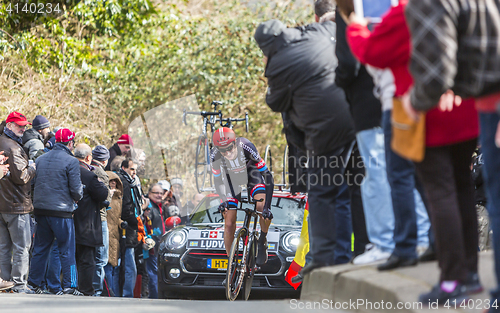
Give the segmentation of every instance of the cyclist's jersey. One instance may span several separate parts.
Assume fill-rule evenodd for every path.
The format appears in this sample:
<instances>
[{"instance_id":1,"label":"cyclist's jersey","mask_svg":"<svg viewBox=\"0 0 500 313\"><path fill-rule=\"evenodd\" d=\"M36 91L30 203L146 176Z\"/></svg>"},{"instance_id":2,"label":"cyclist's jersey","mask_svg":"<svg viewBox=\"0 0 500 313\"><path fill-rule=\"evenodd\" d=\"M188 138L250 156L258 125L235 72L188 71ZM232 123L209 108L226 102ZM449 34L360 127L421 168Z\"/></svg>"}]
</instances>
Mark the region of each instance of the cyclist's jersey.
<instances>
[{"instance_id":1,"label":"cyclist's jersey","mask_svg":"<svg viewBox=\"0 0 500 313\"><path fill-rule=\"evenodd\" d=\"M235 141L237 149L237 156L234 160L230 160L223 157L217 147L213 148L210 154L212 169L216 191L223 200L232 200L228 198L235 198L239 200L241 191L239 186L247 185L248 192L252 197L257 194L265 192L266 196L265 207L270 208L274 186L273 178L264 161L260 156L254 144L247 139L239 136ZM232 194L227 177L228 173L235 195ZM224 170L227 169L227 174Z\"/></svg>"}]
</instances>

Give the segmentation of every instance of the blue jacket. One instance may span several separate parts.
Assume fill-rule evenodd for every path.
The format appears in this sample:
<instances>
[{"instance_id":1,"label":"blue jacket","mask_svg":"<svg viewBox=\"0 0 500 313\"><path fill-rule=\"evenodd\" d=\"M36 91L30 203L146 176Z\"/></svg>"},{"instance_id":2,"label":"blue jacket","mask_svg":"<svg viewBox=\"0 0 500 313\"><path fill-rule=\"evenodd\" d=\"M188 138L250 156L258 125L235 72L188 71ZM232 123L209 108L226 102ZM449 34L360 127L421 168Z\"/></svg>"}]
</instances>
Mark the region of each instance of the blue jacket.
<instances>
[{"instance_id":1,"label":"blue jacket","mask_svg":"<svg viewBox=\"0 0 500 313\"><path fill-rule=\"evenodd\" d=\"M79 201L83 196L83 186L81 180L79 161L73 155L69 149L64 145L60 143L56 143L53 149L36 159L36 173L34 187L34 201L35 214L42 215L71 218L72 214L75 209L75 201Z\"/></svg>"}]
</instances>

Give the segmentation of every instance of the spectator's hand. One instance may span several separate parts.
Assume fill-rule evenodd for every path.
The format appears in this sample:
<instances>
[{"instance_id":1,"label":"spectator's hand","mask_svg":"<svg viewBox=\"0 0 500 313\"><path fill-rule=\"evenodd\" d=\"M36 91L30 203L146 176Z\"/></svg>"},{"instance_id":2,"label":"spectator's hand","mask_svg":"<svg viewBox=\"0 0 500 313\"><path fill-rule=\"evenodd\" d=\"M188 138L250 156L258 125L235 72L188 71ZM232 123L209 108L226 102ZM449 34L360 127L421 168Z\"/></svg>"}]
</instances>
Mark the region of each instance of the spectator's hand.
<instances>
[{"instance_id":1,"label":"spectator's hand","mask_svg":"<svg viewBox=\"0 0 500 313\"><path fill-rule=\"evenodd\" d=\"M346 21L347 25L356 24L358 24L362 26L367 26L369 22L368 20L357 15L356 14L355 12L352 12L349 17L348 19L343 19Z\"/></svg>"},{"instance_id":2,"label":"spectator's hand","mask_svg":"<svg viewBox=\"0 0 500 313\"><path fill-rule=\"evenodd\" d=\"M4 151L0 151L0 164L4 164L7 160L9 158L4 155Z\"/></svg>"},{"instance_id":3,"label":"spectator's hand","mask_svg":"<svg viewBox=\"0 0 500 313\"><path fill-rule=\"evenodd\" d=\"M151 238L147 238L144 240L143 247L142 245L143 250L149 251L150 250L155 246L156 242Z\"/></svg>"},{"instance_id":4,"label":"spectator's hand","mask_svg":"<svg viewBox=\"0 0 500 313\"><path fill-rule=\"evenodd\" d=\"M262 214L262 217L266 220L272 220L273 218L273 214L271 213L271 209L267 207L264 207Z\"/></svg>"},{"instance_id":5,"label":"spectator's hand","mask_svg":"<svg viewBox=\"0 0 500 313\"><path fill-rule=\"evenodd\" d=\"M460 96L456 96L451 90L449 90L443 94L440 99L438 106L440 111L446 112L447 111L452 111L455 105L457 106L457 107L461 105L462 101L462 99Z\"/></svg>"},{"instance_id":6,"label":"spectator's hand","mask_svg":"<svg viewBox=\"0 0 500 313\"><path fill-rule=\"evenodd\" d=\"M2 176L6 175L9 171L9 165L7 164L5 165L0 165L0 172L3 172L3 175Z\"/></svg>"},{"instance_id":7,"label":"spectator's hand","mask_svg":"<svg viewBox=\"0 0 500 313\"><path fill-rule=\"evenodd\" d=\"M500 149L500 121L498 124L496 133L495 138L495 143L498 149L499 147Z\"/></svg>"},{"instance_id":8,"label":"spectator's hand","mask_svg":"<svg viewBox=\"0 0 500 313\"><path fill-rule=\"evenodd\" d=\"M418 121L419 119L419 115L417 111L412 107L410 97L410 91L407 92L407 93L402 96L402 101L403 107L405 111L410 118L415 121Z\"/></svg>"},{"instance_id":9,"label":"spectator's hand","mask_svg":"<svg viewBox=\"0 0 500 313\"><path fill-rule=\"evenodd\" d=\"M150 199L149 198L145 198L143 195L143 201L142 210L144 210L148 207L150 203Z\"/></svg>"}]
</instances>

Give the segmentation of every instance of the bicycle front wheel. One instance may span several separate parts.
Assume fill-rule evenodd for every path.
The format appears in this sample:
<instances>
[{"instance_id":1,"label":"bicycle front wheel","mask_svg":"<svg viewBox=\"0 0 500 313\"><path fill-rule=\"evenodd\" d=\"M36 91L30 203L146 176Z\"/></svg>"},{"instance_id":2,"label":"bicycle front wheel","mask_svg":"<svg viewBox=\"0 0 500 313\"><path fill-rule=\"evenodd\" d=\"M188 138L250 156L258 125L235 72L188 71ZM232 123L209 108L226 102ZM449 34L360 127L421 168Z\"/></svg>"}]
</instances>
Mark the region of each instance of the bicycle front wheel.
<instances>
[{"instance_id":1,"label":"bicycle front wheel","mask_svg":"<svg viewBox=\"0 0 500 313\"><path fill-rule=\"evenodd\" d=\"M257 251L256 240L255 236L249 236L249 242L247 246L248 248L248 252L244 254L246 254L246 265L247 263L245 274L244 283L242 284L242 288L243 298L245 301L249 299L251 289L255 273L256 257Z\"/></svg>"},{"instance_id":2,"label":"bicycle front wheel","mask_svg":"<svg viewBox=\"0 0 500 313\"><path fill-rule=\"evenodd\" d=\"M240 291L246 271L246 259L244 255L240 258L240 254L239 247L240 243L245 244L247 233L246 229L242 228L236 232L230 251L228 262L228 266L226 274L226 296L228 300L233 301L236 299Z\"/></svg>"},{"instance_id":3,"label":"bicycle front wheel","mask_svg":"<svg viewBox=\"0 0 500 313\"><path fill-rule=\"evenodd\" d=\"M195 163L195 175L196 185L198 192L202 193L205 186L206 181L208 170L209 172L208 159L209 157L207 151L207 143L208 141L206 136L200 134L198 141L196 150Z\"/></svg>"}]
</instances>

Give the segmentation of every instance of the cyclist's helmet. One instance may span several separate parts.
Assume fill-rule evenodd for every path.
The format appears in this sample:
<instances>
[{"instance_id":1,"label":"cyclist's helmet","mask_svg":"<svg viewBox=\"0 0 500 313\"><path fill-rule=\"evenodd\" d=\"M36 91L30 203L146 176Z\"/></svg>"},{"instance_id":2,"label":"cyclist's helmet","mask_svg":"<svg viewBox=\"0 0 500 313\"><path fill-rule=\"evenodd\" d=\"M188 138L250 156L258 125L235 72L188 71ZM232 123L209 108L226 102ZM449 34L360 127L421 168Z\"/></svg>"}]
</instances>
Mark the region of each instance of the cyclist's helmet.
<instances>
[{"instance_id":1,"label":"cyclist's helmet","mask_svg":"<svg viewBox=\"0 0 500 313\"><path fill-rule=\"evenodd\" d=\"M227 127L221 127L214 132L213 137L213 143L218 147L224 147L235 141L236 137L236 136L233 130Z\"/></svg>"}]
</instances>

